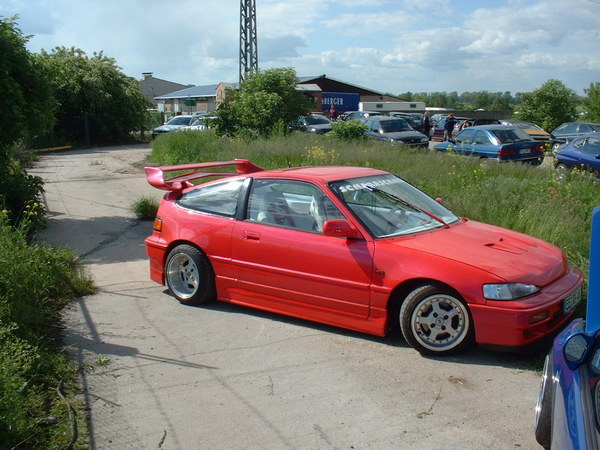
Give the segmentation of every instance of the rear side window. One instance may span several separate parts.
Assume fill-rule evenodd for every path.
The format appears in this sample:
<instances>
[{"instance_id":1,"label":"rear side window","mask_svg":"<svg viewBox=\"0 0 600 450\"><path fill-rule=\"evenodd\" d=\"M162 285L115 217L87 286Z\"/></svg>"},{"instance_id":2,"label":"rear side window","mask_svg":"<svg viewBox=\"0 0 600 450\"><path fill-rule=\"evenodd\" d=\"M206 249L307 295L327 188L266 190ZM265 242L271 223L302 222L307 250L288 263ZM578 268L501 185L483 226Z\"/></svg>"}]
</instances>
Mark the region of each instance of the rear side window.
<instances>
[{"instance_id":1,"label":"rear side window","mask_svg":"<svg viewBox=\"0 0 600 450\"><path fill-rule=\"evenodd\" d=\"M198 211L216 214L231 217L235 216L239 197L244 180L243 178L238 178L233 180L229 180L216 184L205 185L184 194L177 202L178 205L187 208Z\"/></svg>"}]
</instances>

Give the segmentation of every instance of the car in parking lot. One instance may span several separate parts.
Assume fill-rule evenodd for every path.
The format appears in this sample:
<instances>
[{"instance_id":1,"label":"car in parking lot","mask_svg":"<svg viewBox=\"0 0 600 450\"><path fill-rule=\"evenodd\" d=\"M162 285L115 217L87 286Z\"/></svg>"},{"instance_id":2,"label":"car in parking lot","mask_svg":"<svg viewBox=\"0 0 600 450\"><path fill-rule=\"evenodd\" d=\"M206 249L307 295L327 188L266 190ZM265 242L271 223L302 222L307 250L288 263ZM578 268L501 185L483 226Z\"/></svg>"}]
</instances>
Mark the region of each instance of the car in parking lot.
<instances>
[{"instance_id":1,"label":"car in parking lot","mask_svg":"<svg viewBox=\"0 0 600 450\"><path fill-rule=\"evenodd\" d=\"M386 171L364 167L321 166L264 170L244 159L229 161L145 168L149 184L166 192L160 204L151 235L145 240L152 280L167 286L172 296L184 304L200 304L215 299L381 336L398 326L407 342L424 355L443 355L462 350L474 342L482 345L515 348L531 344L562 328L573 316L582 284L582 273L568 262L561 249L534 237L460 217L404 180ZM212 179L197 186L195 180Z\"/></svg>"},{"instance_id":2,"label":"car in parking lot","mask_svg":"<svg viewBox=\"0 0 600 450\"><path fill-rule=\"evenodd\" d=\"M376 116L380 116L384 115L380 112L372 111L350 111L342 114L337 118L344 121L354 120L358 120L370 117Z\"/></svg>"},{"instance_id":3,"label":"car in parking lot","mask_svg":"<svg viewBox=\"0 0 600 450\"><path fill-rule=\"evenodd\" d=\"M545 360L541 385L535 409L535 437L539 444L546 449L600 449L600 207L596 207L593 212L590 251L589 281L586 319L576 319L565 328L554 340L553 346Z\"/></svg>"},{"instance_id":4,"label":"car in parking lot","mask_svg":"<svg viewBox=\"0 0 600 450\"><path fill-rule=\"evenodd\" d=\"M435 123L431 129L430 136L431 141L443 141L444 135L444 126L449 117L443 117ZM466 117L455 117L456 123L452 132L452 137L456 136L465 122L473 119Z\"/></svg>"},{"instance_id":5,"label":"car in parking lot","mask_svg":"<svg viewBox=\"0 0 600 450\"><path fill-rule=\"evenodd\" d=\"M595 178L600 179L600 133L591 133L574 139L561 146L554 156L554 165L556 169L565 172L571 169L578 169L590 173Z\"/></svg>"},{"instance_id":6,"label":"car in parking lot","mask_svg":"<svg viewBox=\"0 0 600 450\"><path fill-rule=\"evenodd\" d=\"M199 117L195 115L180 115L172 118L163 125L152 130L152 137L155 138L163 134L174 131L187 126L191 125Z\"/></svg>"},{"instance_id":7,"label":"car in parking lot","mask_svg":"<svg viewBox=\"0 0 600 450\"><path fill-rule=\"evenodd\" d=\"M449 141L435 144L434 149L441 152L446 152L461 155L499 161L513 161L524 162L538 165L543 162L544 154L544 147L542 143L535 141L528 135L516 127L504 125L484 125L465 128Z\"/></svg>"},{"instance_id":8,"label":"car in parking lot","mask_svg":"<svg viewBox=\"0 0 600 450\"><path fill-rule=\"evenodd\" d=\"M424 148L428 147L429 141L427 137L421 133L413 129L408 122L401 118L385 116L375 116L362 119L361 121L367 125L365 132L366 135L373 138L386 141L397 144L401 144Z\"/></svg>"},{"instance_id":9,"label":"car in parking lot","mask_svg":"<svg viewBox=\"0 0 600 450\"><path fill-rule=\"evenodd\" d=\"M521 129L535 140L545 143L551 141L550 134L542 128L537 125L530 122L519 120L503 119L498 121L501 124L514 126Z\"/></svg>"},{"instance_id":10,"label":"car in parking lot","mask_svg":"<svg viewBox=\"0 0 600 450\"><path fill-rule=\"evenodd\" d=\"M309 115L301 117L298 120L291 128L311 133L320 134L326 134L332 130L331 122L328 118L321 114L309 114Z\"/></svg>"},{"instance_id":11,"label":"car in parking lot","mask_svg":"<svg viewBox=\"0 0 600 450\"><path fill-rule=\"evenodd\" d=\"M417 131L422 132L422 125L423 113L417 113L395 112L390 112L387 116L401 118L407 121L411 127Z\"/></svg>"},{"instance_id":12,"label":"car in parking lot","mask_svg":"<svg viewBox=\"0 0 600 450\"><path fill-rule=\"evenodd\" d=\"M600 132L600 124L583 122L568 122L562 124L551 132L552 150L554 152L558 151L559 147L564 144L577 137L594 132Z\"/></svg>"}]
</instances>

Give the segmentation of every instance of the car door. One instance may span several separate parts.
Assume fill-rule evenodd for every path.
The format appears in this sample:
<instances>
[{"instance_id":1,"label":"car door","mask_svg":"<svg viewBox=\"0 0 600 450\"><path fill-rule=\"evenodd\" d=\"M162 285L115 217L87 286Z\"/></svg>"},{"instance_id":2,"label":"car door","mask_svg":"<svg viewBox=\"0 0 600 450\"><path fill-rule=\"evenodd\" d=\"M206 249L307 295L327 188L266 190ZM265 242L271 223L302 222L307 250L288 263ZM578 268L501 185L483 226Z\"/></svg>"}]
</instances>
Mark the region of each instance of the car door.
<instances>
[{"instance_id":1,"label":"car door","mask_svg":"<svg viewBox=\"0 0 600 450\"><path fill-rule=\"evenodd\" d=\"M594 172L600 173L600 138L590 137L586 139L581 147L581 158L580 163L582 167L589 171Z\"/></svg>"},{"instance_id":2,"label":"car door","mask_svg":"<svg viewBox=\"0 0 600 450\"><path fill-rule=\"evenodd\" d=\"M452 146L454 152L463 155L470 155L474 151L473 142L473 138L475 130L468 128L458 133L454 139L454 143Z\"/></svg>"},{"instance_id":3,"label":"car door","mask_svg":"<svg viewBox=\"0 0 600 450\"><path fill-rule=\"evenodd\" d=\"M373 242L369 239L349 239L325 236L322 231L322 225L325 220L345 218L342 213L322 190L313 184L301 181L270 179L255 179L252 184L248 199L245 219L237 222L233 230L232 252L236 283L232 298L240 302L270 310L330 323L337 323L332 317L343 315L355 318L366 318L369 314L370 291L373 253Z\"/></svg>"},{"instance_id":4,"label":"car door","mask_svg":"<svg viewBox=\"0 0 600 450\"><path fill-rule=\"evenodd\" d=\"M471 155L482 158L498 158L498 146L492 142L490 138L487 133L481 130L477 130L473 137L473 151Z\"/></svg>"}]
</instances>

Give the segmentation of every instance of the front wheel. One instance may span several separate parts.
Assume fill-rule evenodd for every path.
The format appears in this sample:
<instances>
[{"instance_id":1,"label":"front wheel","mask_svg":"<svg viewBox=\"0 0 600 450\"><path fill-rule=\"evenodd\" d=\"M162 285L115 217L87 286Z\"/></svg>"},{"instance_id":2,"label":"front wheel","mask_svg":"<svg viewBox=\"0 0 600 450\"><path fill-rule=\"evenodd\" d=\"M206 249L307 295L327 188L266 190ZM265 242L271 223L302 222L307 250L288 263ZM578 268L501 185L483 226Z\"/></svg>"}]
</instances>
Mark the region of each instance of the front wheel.
<instances>
[{"instance_id":1,"label":"front wheel","mask_svg":"<svg viewBox=\"0 0 600 450\"><path fill-rule=\"evenodd\" d=\"M463 300L441 288L431 285L424 285L411 292L404 301L400 310L399 319L401 330L404 337L411 346L424 355L439 356L454 353L465 349L473 341L473 330L472 321L467 307Z\"/></svg>"},{"instance_id":2,"label":"front wheel","mask_svg":"<svg viewBox=\"0 0 600 450\"><path fill-rule=\"evenodd\" d=\"M196 248L190 245L182 244L174 248L168 255L165 270L165 276L167 285L171 293L183 304L192 305L201 304L215 297L215 293L214 274L210 263L205 255Z\"/></svg>"}]
</instances>

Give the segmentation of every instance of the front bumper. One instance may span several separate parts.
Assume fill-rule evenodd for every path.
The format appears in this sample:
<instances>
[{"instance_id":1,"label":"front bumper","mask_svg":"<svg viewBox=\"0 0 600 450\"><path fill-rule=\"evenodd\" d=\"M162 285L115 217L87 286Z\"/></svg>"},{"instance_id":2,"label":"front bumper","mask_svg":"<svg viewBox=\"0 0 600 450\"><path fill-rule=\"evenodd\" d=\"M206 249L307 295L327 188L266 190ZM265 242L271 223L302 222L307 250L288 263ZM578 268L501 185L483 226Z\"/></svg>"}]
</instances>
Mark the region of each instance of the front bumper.
<instances>
[{"instance_id":1,"label":"front bumper","mask_svg":"<svg viewBox=\"0 0 600 450\"><path fill-rule=\"evenodd\" d=\"M501 302L494 302L490 301L485 305L470 304L471 311L475 327L476 341L480 345L507 348L514 348L527 346L559 331L573 316L577 308L567 312L563 312L563 303L567 297L582 287L583 277L582 273L575 267L571 267L564 276L545 287L534 297L522 302L509 302L515 307L503 307ZM534 317L544 313L548 314L545 319L531 323ZM536 304L532 307L527 307L527 302ZM543 302L538 301L540 297L546 298Z\"/></svg>"}]
</instances>

